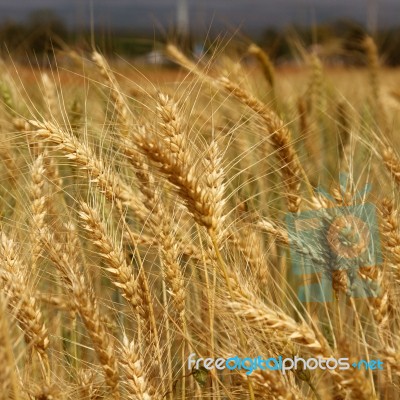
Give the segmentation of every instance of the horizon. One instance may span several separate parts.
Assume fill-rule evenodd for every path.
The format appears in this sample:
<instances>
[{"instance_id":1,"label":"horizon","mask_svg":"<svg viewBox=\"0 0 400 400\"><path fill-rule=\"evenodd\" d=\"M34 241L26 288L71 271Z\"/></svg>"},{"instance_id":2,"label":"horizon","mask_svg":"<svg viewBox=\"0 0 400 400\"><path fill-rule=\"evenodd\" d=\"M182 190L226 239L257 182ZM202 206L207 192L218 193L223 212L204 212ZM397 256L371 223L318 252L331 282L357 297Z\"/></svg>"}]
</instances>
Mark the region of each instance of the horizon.
<instances>
[{"instance_id":1,"label":"horizon","mask_svg":"<svg viewBox=\"0 0 400 400\"><path fill-rule=\"evenodd\" d=\"M266 2L261 0L250 0L245 2L240 0L222 0L216 1L206 0L200 3L188 0L190 29L194 34L211 31L215 33L238 30L257 36L268 28L281 29L291 25L308 26L332 22L343 19L353 20L373 31L376 28L400 26L400 22L397 17L400 13L400 3L393 0L353 0L350 5L346 0L270 0ZM15 0L11 3L5 0L0 0L0 23L7 21L24 22L33 11L51 10L58 15L70 30L90 27L115 30L122 29L145 33L169 31L176 23L176 0L115 0L111 2L107 0L99 0L95 3L89 0L84 1L74 0L70 1L32 0L28 4L23 0Z\"/></svg>"}]
</instances>

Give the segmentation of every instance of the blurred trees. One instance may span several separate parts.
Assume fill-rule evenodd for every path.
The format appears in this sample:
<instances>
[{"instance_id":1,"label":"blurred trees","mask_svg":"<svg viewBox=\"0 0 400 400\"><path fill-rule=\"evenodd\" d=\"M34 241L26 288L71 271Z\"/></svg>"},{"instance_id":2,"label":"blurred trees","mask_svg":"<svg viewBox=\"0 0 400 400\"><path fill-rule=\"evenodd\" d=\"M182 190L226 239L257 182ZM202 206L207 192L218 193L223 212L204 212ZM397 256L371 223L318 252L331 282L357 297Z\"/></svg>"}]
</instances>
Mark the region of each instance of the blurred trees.
<instances>
[{"instance_id":1,"label":"blurred trees","mask_svg":"<svg viewBox=\"0 0 400 400\"><path fill-rule=\"evenodd\" d=\"M50 53L52 52L52 46L61 40L65 43L68 39L68 32L61 18L51 10L39 10L31 13L25 27L27 32L24 44L28 50L37 54Z\"/></svg>"},{"instance_id":2,"label":"blurred trees","mask_svg":"<svg viewBox=\"0 0 400 400\"><path fill-rule=\"evenodd\" d=\"M400 65L400 28L395 28L397 29L386 30L379 33L378 38L378 44L384 60L386 64L393 66Z\"/></svg>"},{"instance_id":3,"label":"blurred trees","mask_svg":"<svg viewBox=\"0 0 400 400\"><path fill-rule=\"evenodd\" d=\"M27 53L35 53L39 54L51 52L52 46L52 42L60 39L64 41L68 40L68 32L61 18L51 10L42 10L32 12L25 23L20 23L9 21L0 26L0 39L1 43L7 45L10 51L23 51Z\"/></svg>"},{"instance_id":4,"label":"blurred trees","mask_svg":"<svg viewBox=\"0 0 400 400\"><path fill-rule=\"evenodd\" d=\"M347 65L363 65L365 61L365 56L362 44L366 34L365 28L355 21L347 20L342 20L329 24L322 24L311 27L295 26L279 30L275 29L266 29L259 38L258 44L266 50L274 62L291 62L294 57L294 51L299 45L307 50L318 44L318 48L328 54L327 58ZM60 16L50 10L39 10L31 13L25 22L8 21L0 25L0 52L9 52L15 58L22 60L41 60L47 62L52 60L54 50L58 49L64 43L73 47L77 46L85 50L90 50L91 34L89 29L82 29L78 31L68 30ZM150 52L154 46L154 38L146 38L138 32L123 30L114 30L106 35L100 26L94 32L96 45L105 53L109 55L118 54L128 57L133 57ZM375 38L383 61L388 65L400 65L400 27L392 29L386 29L378 31ZM207 51L207 46L201 38L195 41L193 37L193 44L202 43ZM329 51L333 55L329 58Z\"/></svg>"},{"instance_id":5,"label":"blurred trees","mask_svg":"<svg viewBox=\"0 0 400 400\"><path fill-rule=\"evenodd\" d=\"M339 20L333 23L316 25L312 27L296 26L282 30L266 29L258 42L268 53L275 62L292 60L294 56L293 50L300 44L306 50L318 45L321 50L327 58L346 65L364 65L366 61L363 42L368 33L364 27L356 21L348 20ZM382 60L386 65L393 66L400 65L400 27L396 28L386 29L379 30L374 38L377 44Z\"/></svg>"}]
</instances>

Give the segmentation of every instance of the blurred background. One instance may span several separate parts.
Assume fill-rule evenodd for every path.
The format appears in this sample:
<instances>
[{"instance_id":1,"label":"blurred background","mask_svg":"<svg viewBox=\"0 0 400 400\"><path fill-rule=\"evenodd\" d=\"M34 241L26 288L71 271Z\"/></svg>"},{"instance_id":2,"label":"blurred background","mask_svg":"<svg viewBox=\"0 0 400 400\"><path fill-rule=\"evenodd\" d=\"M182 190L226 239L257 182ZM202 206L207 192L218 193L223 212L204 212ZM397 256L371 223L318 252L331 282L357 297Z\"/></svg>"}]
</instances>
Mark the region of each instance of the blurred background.
<instances>
[{"instance_id":1,"label":"blurred background","mask_svg":"<svg viewBox=\"0 0 400 400\"><path fill-rule=\"evenodd\" d=\"M99 49L110 57L119 55L146 64L168 64L161 50L166 41L174 41L187 50L198 56L205 55L214 45L236 46L240 43L255 42L266 51L276 65L296 65L296 44L317 52L326 64L337 65L362 64L365 60L357 55L363 36L368 33L375 39L384 64L391 66L400 65L400 0L184 0L0 0L0 40L2 53L11 54L14 60L25 62L39 59L41 63L48 62L54 50L70 48L90 49L93 41Z\"/></svg>"}]
</instances>

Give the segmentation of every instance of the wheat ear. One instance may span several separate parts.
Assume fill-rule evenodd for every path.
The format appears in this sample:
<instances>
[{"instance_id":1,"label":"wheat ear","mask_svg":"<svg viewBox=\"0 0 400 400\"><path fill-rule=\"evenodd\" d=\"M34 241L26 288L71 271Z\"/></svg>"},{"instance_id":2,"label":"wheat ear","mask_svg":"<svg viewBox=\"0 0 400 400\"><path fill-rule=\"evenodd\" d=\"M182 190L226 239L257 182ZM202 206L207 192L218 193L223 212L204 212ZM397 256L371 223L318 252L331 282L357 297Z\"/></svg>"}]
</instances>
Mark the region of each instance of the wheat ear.
<instances>
[{"instance_id":1,"label":"wheat ear","mask_svg":"<svg viewBox=\"0 0 400 400\"><path fill-rule=\"evenodd\" d=\"M92 58L106 82L110 89L111 98L114 103L114 109L117 115L119 124L120 131L125 137L128 133L131 125L130 116L130 111L122 94L121 88L119 86L114 75L111 70L105 58L101 54L96 51L92 52Z\"/></svg>"},{"instance_id":2,"label":"wheat ear","mask_svg":"<svg viewBox=\"0 0 400 400\"><path fill-rule=\"evenodd\" d=\"M43 320L42 314L32 294L26 281L27 279L26 274L28 270L22 263L18 255L19 252L16 244L13 240L8 238L3 231L0 235L0 277L3 282L5 291L9 300L8 304L15 314L21 327L24 332L27 343L33 345L34 347L41 356L47 359L46 351L49 344L48 332Z\"/></svg>"},{"instance_id":3,"label":"wheat ear","mask_svg":"<svg viewBox=\"0 0 400 400\"><path fill-rule=\"evenodd\" d=\"M72 160L84 170L88 172L92 182L96 183L100 190L111 200L115 199L129 206L136 214L140 220L146 220L146 210L142 203L138 201L131 189L112 169L107 167L93 152L90 148L68 132L48 122L30 121L32 125L39 129L35 131L36 137L45 141L56 144L58 149L62 151L68 159Z\"/></svg>"},{"instance_id":4,"label":"wheat ear","mask_svg":"<svg viewBox=\"0 0 400 400\"><path fill-rule=\"evenodd\" d=\"M46 103L49 113L49 117L55 118L56 117L58 113L58 109L57 104L58 106L57 92L56 88L54 84L51 80L47 73L42 73L41 78L44 90L44 99Z\"/></svg>"},{"instance_id":5,"label":"wheat ear","mask_svg":"<svg viewBox=\"0 0 400 400\"><path fill-rule=\"evenodd\" d=\"M258 325L267 331L273 331L277 332L285 338L307 350L315 356L320 357L329 358L333 356L333 352L323 335L316 329L303 321L299 323L282 311L272 309L272 308L250 295L246 294L246 297L242 296L236 301L226 301L225 306L234 311L236 315L243 319L251 326ZM346 387L344 378L341 374L334 370L329 370L335 384L335 388L341 395L345 395Z\"/></svg>"},{"instance_id":6,"label":"wheat ear","mask_svg":"<svg viewBox=\"0 0 400 400\"><path fill-rule=\"evenodd\" d=\"M249 46L248 51L249 53L255 55L260 63L261 64L264 75L265 78L271 87L272 88L276 87L275 86L275 71L274 66L268 54L256 44L253 43Z\"/></svg>"},{"instance_id":7,"label":"wheat ear","mask_svg":"<svg viewBox=\"0 0 400 400\"><path fill-rule=\"evenodd\" d=\"M84 229L88 232L91 240L98 249L108 265L106 269L111 276L111 281L116 287L121 289L123 295L133 309L134 312L139 314L140 320L140 326L144 328L143 337L149 347L155 349L157 355L158 365L162 373L161 350L159 346L158 334L152 302L152 298L147 280L143 268L139 268L138 276L135 278L132 266L127 265L122 248L113 241L107 231L106 227L95 208L91 208L87 203L81 202L80 207L79 215L84 225ZM134 240L130 234L130 229L126 226L130 239Z\"/></svg>"},{"instance_id":8,"label":"wheat ear","mask_svg":"<svg viewBox=\"0 0 400 400\"><path fill-rule=\"evenodd\" d=\"M185 325L185 290L183 277L179 262L179 246L177 242L175 233L176 229L172 219L169 214L169 210L165 207L159 194L154 184L154 178L150 172L148 166L142 158L143 157L139 157L135 165L140 167L136 172L140 185L139 188L146 198L145 204L150 213L150 224L161 253L162 263L166 281L171 290L173 301L179 316L179 323L182 329Z\"/></svg>"},{"instance_id":9,"label":"wheat ear","mask_svg":"<svg viewBox=\"0 0 400 400\"><path fill-rule=\"evenodd\" d=\"M281 166L282 177L287 189L287 199L289 211L296 212L299 210L301 199L300 193L301 177L304 179L311 194L312 190L305 172L300 163L296 152L292 145L292 141L291 134L285 123L271 110L263 103L250 93L243 89L237 84L228 79L227 77L211 78L205 74L173 45L168 45L167 48L168 53L187 69L213 84L224 89L257 114L262 119L265 124L266 130L276 150Z\"/></svg>"},{"instance_id":10,"label":"wheat ear","mask_svg":"<svg viewBox=\"0 0 400 400\"><path fill-rule=\"evenodd\" d=\"M132 150L132 146L137 146L151 161L155 163L160 172L162 172L170 182L178 188L178 192L189 211L197 222L209 230L214 231L217 229L218 221L223 215L212 215L213 210L207 200L210 194L203 180L196 172L196 166L176 162L175 158L164 143L159 141L154 135L150 134L144 126L138 128L134 134L135 139L132 144L125 142L123 149L127 157L136 157L136 151ZM220 212L220 208L215 208L216 211Z\"/></svg>"},{"instance_id":11,"label":"wheat ear","mask_svg":"<svg viewBox=\"0 0 400 400\"><path fill-rule=\"evenodd\" d=\"M383 150L383 160L386 167L391 174L396 184L400 185L400 161L397 155L391 147L388 147Z\"/></svg>"},{"instance_id":12,"label":"wheat ear","mask_svg":"<svg viewBox=\"0 0 400 400\"><path fill-rule=\"evenodd\" d=\"M88 280L86 279L81 267L78 262L79 248L76 244L70 243L66 246L58 243L46 228L40 234L42 241L48 250L48 255L60 272L64 281L72 294L75 305L90 337L99 360L104 372L106 381L113 395L114 399L120 399L119 388L119 379L118 366L115 351L115 346L112 337L109 335L100 319L100 312L95 294ZM75 229L72 225L66 227L73 232Z\"/></svg>"},{"instance_id":13,"label":"wheat ear","mask_svg":"<svg viewBox=\"0 0 400 400\"><path fill-rule=\"evenodd\" d=\"M392 263L392 268L393 274L395 281L400 282L400 232L398 218L398 212L396 209L393 201L388 199L384 199L381 204L380 212L382 217L382 221L381 223L383 238L385 244L388 250L387 256Z\"/></svg>"},{"instance_id":14,"label":"wheat ear","mask_svg":"<svg viewBox=\"0 0 400 400\"><path fill-rule=\"evenodd\" d=\"M44 194L45 178L44 178L46 170L45 169L43 154L40 154L34 161L31 170L31 178L32 180L30 192L31 196L31 224L33 227L31 236L32 250L32 268L35 269L42 252L42 247L40 239L36 232L44 228L46 212L46 195Z\"/></svg>"},{"instance_id":15,"label":"wheat ear","mask_svg":"<svg viewBox=\"0 0 400 400\"><path fill-rule=\"evenodd\" d=\"M120 350L121 352L120 363L124 371L126 380L126 388L129 394L129 399L154 400L161 400L161 396L157 393L150 383L144 369L143 362L138 352L134 341L129 342L129 341L125 335Z\"/></svg>"},{"instance_id":16,"label":"wheat ear","mask_svg":"<svg viewBox=\"0 0 400 400\"><path fill-rule=\"evenodd\" d=\"M12 344L9 329L11 329L7 320L6 300L2 293L0 293L0 360L2 361L0 367L0 400L7 400L11 399L20 400L19 387L15 371L15 362L13 354Z\"/></svg>"},{"instance_id":17,"label":"wheat ear","mask_svg":"<svg viewBox=\"0 0 400 400\"><path fill-rule=\"evenodd\" d=\"M272 399L286 400L304 400L305 398L299 390L295 390L295 388L282 378L282 376L280 373L276 374L275 371L271 371L267 370L255 371L252 374L252 381L254 385L255 394L261 398L266 395L270 395ZM247 380L247 375L241 374L239 375L243 380Z\"/></svg>"}]
</instances>

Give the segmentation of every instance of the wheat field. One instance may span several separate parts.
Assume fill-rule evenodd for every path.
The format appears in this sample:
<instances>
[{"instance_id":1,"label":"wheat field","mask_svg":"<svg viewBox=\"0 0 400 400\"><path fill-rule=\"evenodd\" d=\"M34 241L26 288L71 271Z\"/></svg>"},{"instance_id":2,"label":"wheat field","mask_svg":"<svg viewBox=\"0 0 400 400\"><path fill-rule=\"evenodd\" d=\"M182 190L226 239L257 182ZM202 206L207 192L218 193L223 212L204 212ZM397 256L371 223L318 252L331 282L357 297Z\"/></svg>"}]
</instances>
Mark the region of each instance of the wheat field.
<instances>
[{"instance_id":1,"label":"wheat field","mask_svg":"<svg viewBox=\"0 0 400 400\"><path fill-rule=\"evenodd\" d=\"M180 66L159 78L129 64L115 66L97 51L83 55L73 52L61 56L51 68L29 70L10 61L1 63L0 153L0 399L139 399L143 400L180 399L399 399L400 351L399 323L400 253L400 223L398 214L400 175L399 131L400 103L400 72L383 67L373 39L364 39L366 68L330 68L316 55L303 52L301 71L275 70L267 55L254 44L247 49L256 64L245 65L240 54L219 50L203 59L191 59L173 44L165 46L168 56ZM287 230L287 216L300 217L302 213L361 206L368 203L376 210L376 227L381 255L378 265L360 265L353 274L375 289L373 295L355 297L340 256L332 260L332 251ZM187 366L190 354L196 358L261 357L347 358L351 361L380 359L384 369L295 369L288 371L257 369L248 375L244 369L231 371ZM329 276L333 288L330 301L300 301L297 288L323 276ZM318 273L298 275L293 272L295 254L310 258ZM340 242L350 253L362 247L362 237L355 246Z\"/></svg>"}]
</instances>

